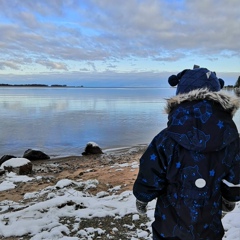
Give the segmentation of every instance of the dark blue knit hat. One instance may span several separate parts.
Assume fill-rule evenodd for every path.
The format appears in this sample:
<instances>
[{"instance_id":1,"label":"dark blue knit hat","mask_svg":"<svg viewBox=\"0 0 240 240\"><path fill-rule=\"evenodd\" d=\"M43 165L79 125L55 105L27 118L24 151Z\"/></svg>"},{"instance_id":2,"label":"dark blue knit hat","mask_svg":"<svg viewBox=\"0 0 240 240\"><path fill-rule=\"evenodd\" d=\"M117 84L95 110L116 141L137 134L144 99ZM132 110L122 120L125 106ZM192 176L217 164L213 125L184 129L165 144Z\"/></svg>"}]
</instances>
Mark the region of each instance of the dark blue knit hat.
<instances>
[{"instance_id":1,"label":"dark blue knit hat","mask_svg":"<svg viewBox=\"0 0 240 240\"><path fill-rule=\"evenodd\" d=\"M177 88L176 94L180 94L187 93L193 90L204 88L210 90L208 91L216 92L221 90L221 89L224 85L224 81L221 79L217 78L216 73L212 72L205 68L197 68L190 70L191 69L186 69L176 75L173 75L169 77L168 81L171 86L175 86L178 85Z\"/></svg>"}]
</instances>

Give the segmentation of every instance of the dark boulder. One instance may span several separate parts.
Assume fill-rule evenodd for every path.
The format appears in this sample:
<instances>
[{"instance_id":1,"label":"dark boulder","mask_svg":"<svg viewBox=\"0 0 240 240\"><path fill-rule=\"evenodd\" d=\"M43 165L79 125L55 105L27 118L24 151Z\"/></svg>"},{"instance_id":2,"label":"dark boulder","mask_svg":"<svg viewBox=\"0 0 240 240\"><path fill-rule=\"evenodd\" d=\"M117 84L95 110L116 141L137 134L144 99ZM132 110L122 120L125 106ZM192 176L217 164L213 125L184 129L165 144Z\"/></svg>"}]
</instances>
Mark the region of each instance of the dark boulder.
<instances>
[{"instance_id":1,"label":"dark boulder","mask_svg":"<svg viewBox=\"0 0 240 240\"><path fill-rule=\"evenodd\" d=\"M99 154L103 154L102 150L101 149L97 144L93 142L89 142L89 144L88 142L85 148L85 151L81 154L84 155Z\"/></svg>"},{"instance_id":2,"label":"dark boulder","mask_svg":"<svg viewBox=\"0 0 240 240\"><path fill-rule=\"evenodd\" d=\"M24 165L19 168L19 175L25 175L33 173L32 172L32 167L33 167L31 162L28 163Z\"/></svg>"},{"instance_id":3,"label":"dark boulder","mask_svg":"<svg viewBox=\"0 0 240 240\"><path fill-rule=\"evenodd\" d=\"M0 160L0 165L6 161L12 158L17 158L15 156L11 155L6 155L2 156L2 158Z\"/></svg>"},{"instance_id":4,"label":"dark boulder","mask_svg":"<svg viewBox=\"0 0 240 240\"><path fill-rule=\"evenodd\" d=\"M24 158L28 159L29 160L46 160L51 158L46 154L41 151L37 150L36 150L29 149L25 151L23 157Z\"/></svg>"}]
</instances>

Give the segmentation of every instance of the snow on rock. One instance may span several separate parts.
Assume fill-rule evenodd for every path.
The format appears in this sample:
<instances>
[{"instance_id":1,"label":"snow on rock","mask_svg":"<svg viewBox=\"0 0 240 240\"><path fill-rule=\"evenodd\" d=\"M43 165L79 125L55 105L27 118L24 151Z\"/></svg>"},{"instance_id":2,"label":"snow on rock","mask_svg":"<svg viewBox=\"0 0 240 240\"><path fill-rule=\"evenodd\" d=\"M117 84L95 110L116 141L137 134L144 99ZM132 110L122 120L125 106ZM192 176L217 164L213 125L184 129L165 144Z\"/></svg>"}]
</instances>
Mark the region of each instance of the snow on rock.
<instances>
[{"instance_id":1,"label":"snow on rock","mask_svg":"<svg viewBox=\"0 0 240 240\"><path fill-rule=\"evenodd\" d=\"M67 179L63 179L59 181L58 181L56 185L55 184L56 188L63 188L68 186L72 184L74 182L71 180Z\"/></svg>"},{"instance_id":2,"label":"snow on rock","mask_svg":"<svg viewBox=\"0 0 240 240\"><path fill-rule=\"evenodd\" d=\"M100 149L99 145L94 142L88 142L83 153L82 154L82 155L97 154L101 154L103 153L101 147Z\"/></svg>"},{"instance_id":3,"label":"snow on rock","mask_svg":"<svg viewBox=\"0 0 240 240\"><path fill-rule=\"evenodd\" d=\"M93 142L88 142L87 145L91 145L93 147L99 147L99 145L97 143Z\"/></svg>"},{"instance_id":4,"label":"snow on rock","mask_svg":"<svg viewBox=\"0 0 240 240\"><path fill-rule=\"evenodd\" d=\"M2 163L1 168L9 172L16 172L18 174L23 175L28 174L32 172L32 162L25 158L12 158Z\"/></svg>"},{"instance_id":5,"label":"snow on rock","mask_svg":"<svg viewBox=\"0 0 240 240\"><path fill-rule=\"evenodd\" d=\"M2 167L13 167L13 168L22 166L26 164L31 163L31 161L25 158L12 158L4 162L1 166Z\"/></svg>"}]
</instances>

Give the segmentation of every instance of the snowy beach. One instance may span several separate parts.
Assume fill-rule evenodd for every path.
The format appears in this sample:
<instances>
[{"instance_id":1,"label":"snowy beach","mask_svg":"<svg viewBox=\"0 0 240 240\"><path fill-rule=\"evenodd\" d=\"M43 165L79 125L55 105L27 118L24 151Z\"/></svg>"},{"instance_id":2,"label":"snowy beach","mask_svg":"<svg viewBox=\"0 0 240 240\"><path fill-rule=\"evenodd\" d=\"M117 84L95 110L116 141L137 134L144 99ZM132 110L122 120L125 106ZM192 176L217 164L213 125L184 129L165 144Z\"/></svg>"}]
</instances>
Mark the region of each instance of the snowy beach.
<instances>
[{"instance_id":1,"label":"snowy beach","mask_svg":"<svg viewBox=\"0 0 240 240\"><path fill-rule=\"evenodd\" d=\"M154 216L155 201L151 202L148 206L147 216L140 216L137 212L135 206L135 199L132 193L132 186L138 172L138 162L140 157L146 148L146 146L138 146L136 147L107 151L100 155L78 156L73 156L33 162L33 174L29 175L18 175L14 173L6 173L0 177L0 239L12 240L15 239L29 239L33 240L48 239L75 240L80 239L84 240L95 239L127 239L136 240L151 239L151 226ZM226 233L223 239L232 240L239 240L240 232L239 216L240 208L239 203L234 211L228 214L223 218L223 222Z\"/></svg>"},{"instance_id":2,"label":"snowy beach","mask_svg":"<svg viewBox=\"0 0 240 240\"><path fill-rule=\"evenodd\" d=\"M189 240L240 240L240 43L240 1L127 0L123 1L87 0L0 0L0 52L0 240L154 240L170 239Z\"/></svg>"}]
</instances>

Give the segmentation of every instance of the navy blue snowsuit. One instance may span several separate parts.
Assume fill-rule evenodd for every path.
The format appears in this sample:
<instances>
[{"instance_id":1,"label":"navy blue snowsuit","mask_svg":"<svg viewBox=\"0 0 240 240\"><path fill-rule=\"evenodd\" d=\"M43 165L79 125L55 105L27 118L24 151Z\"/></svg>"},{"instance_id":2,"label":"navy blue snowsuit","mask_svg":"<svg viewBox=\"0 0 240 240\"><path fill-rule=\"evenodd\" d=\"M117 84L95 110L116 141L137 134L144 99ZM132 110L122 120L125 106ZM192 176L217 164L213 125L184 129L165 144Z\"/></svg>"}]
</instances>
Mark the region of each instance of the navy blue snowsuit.
<instances>
[{"instance_id":1,"label":"navy blue snowsuit","mask_svg":"<svg viewBox=\"0 0 240 240\"><path fill-rule=\"evenodd\" d=\"M141 158L139 172L133 188L133 193L138 200L146 203L157 198L157 202L155 212L155 220L152 225L153 231L153 239L209 240L221 240L224 234L224 230L221 221L221 212L222 196L230 201L236 202L240 200L240 192L238 187L229 188L228 183L235 185L240 184L240 150L239 135L236 127L232 119L233 115L239 106L239 102L229 97L223 93L210 92L203 89L191 91L192 92L174 97L168 100L166 109L168 114L168 123L167 128L162 131L154 138Z\"/></svg>"}]
</instances>

